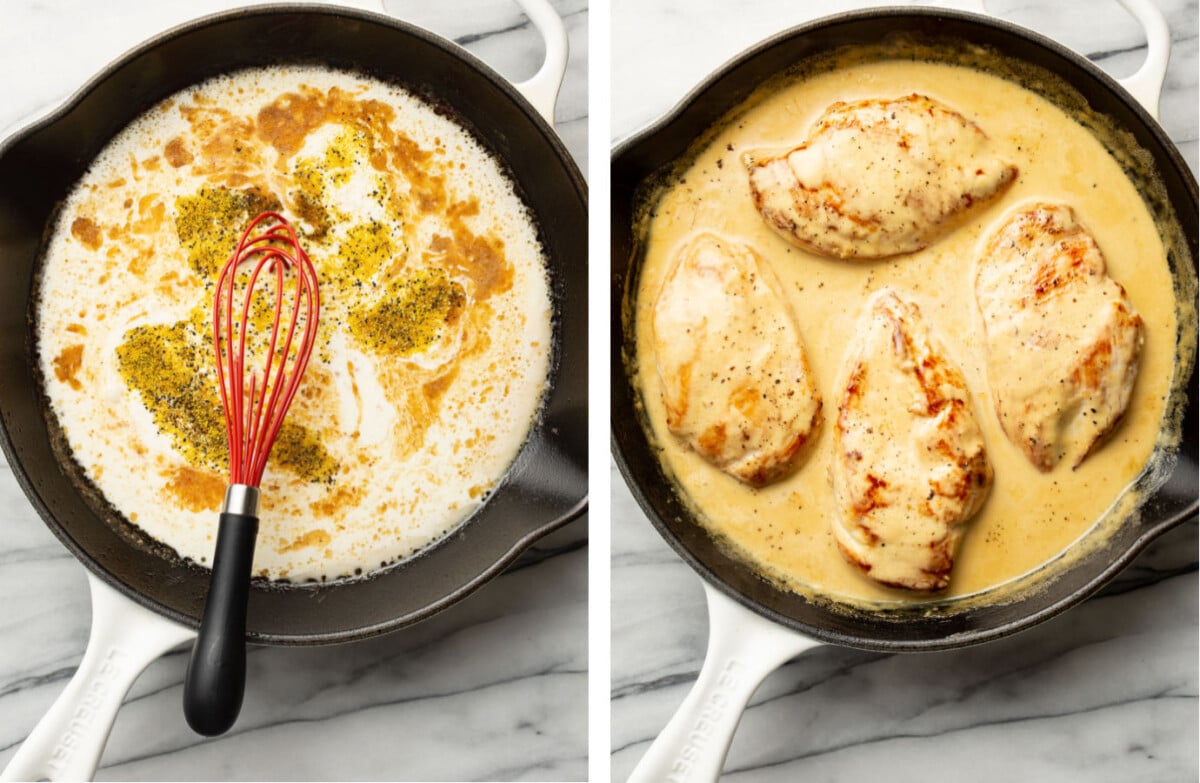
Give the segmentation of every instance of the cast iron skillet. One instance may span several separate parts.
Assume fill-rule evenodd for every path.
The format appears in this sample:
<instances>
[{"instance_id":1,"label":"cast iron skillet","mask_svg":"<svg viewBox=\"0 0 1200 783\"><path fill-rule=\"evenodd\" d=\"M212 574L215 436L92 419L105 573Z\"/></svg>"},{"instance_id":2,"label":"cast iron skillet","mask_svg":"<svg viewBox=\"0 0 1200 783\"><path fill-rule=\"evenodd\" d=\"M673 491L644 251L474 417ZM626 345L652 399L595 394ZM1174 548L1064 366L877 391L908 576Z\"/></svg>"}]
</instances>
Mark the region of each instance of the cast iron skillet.
<instances>
[{"instance_id":1,"label":"cast iron skillet","mask_svg":"<svg viewBox=\"0 0 1200 783\"><path fill-rule=\"evenodd\" d=\"M730 62L689 95L669 116L621 144L613 153L611 242L612 280L612 435L614 456L634 496L663 537L712 587L761 616L820 641L873 650L908 651L956 648L993 639L1027 628L1083 600L1124 567L1151 540L1179 522L1195 516L1197 508L1197 447L1196 372L1194 363L1175 378L1175 392L1186 404L1178 453L1166 456L1167 478L1150 495L1140 511L1103 544L1019 599L964 608L951 602L909 610L871 611L811 600L771 584L715 543L695 520L666 475L640 420L641 405L626 364L635 358L631 307L643 254L636 213L657 175L688 152L690 144L765 81L801 62L844 46L869 46L904 39L962 50L979 45L1061 76L1096 111L1109 117L1152 157L1171 207L1153 210L1161 229L1172 220L1186 238L1187 253L1170 257L1173 275L1194 298L1197 245L1197 185L1183 160L1158 124L1115 82L1087 60L1048 39L1011 24L979 15L930 9L879 9L838 16L798 27L759 44ZM1179 341L1194 353L1196 324L1180 324Z\"/></svg>"},{"instance_id":2,"label":"cast iron skillet","mask_svg":"<svg viewBox=\"0 0 1200 783\"><path fill-rule=\"evenodd\" d=\"M311 63L361 71L420 93L465 125L504 163L534 215L549 260L554 316L552 372L542 413L511 469L481 510L443 541L414 557L365 578L282 587L256 583L250 593L247 635L251 641L275 644L313 644L357 640L407 626L463 598L499 572L537 538L579 516L586 507L586 247L586 189L580 173L552 129L507 81L461 50L420 29L383 16L334 7L280 5L221 14L178 27L126 54L93 79L65 106L0 146L0 339L0 442L18 481L48 526L92 573L137 603L184 625L195 627L203 609L209 573L136 540L95 493L80 485L78 468L57 455L33 355L31 294L42 244L57 207L108 140L146 109L185 86L240 68L275 63Z\"/></svg>"},{"instance_id":3,"label":"cast iron skillet","mask_svg":"<svg viewBox=\"0 0 1200 783\"><path fill-rule=\"evenodd\" d=\"M1097 126L1116 126L1114 153L1146 150L1130 168L1165 238L1177 239L1169 258L1180 302L1196 302L1197 192L1195 180L1161 129L1130 95L1088 61L1043 37L989 17L925 9L879 9L816 21L764 41L721 68L660 121L617 147L612 160L612 441L616 460L637 501L668 544L703 577L709 617L709 645L695 685L631 774L630 782L716 780L743 710L767 673L820 642L891 652L951 649L995 639L1034 625L1083 600L1124 567L1156 536L1197 513L1196 323L1192 314L1179 327L1172 401L1175 413L1152 463L1162 469L1138 480L1148 493L1139 513L1121 520L1111 535L1088 535L1078 558L1057 560L1018 582L1023 589L998 591L971 601L947 601L896 609L849 607L815 596L811 600L779 588L730 555L705 533L668 479L640 418L643 408L629 371L636 359L632 307L644 254L644 205L652 202L656 184L689 155L689 147L759 85L799 64L809 66L838 47L870 48L889 43L892 56L915 43L939 46L935 59L976 59L969 53L983 46L995 55L984 67L1015 78L1039 92L1060 83L1047 97L1063 106L1094 110ZM1146 95L1158 91L1148 86L1159 65L1165 69L1166 24L1139 0L1121 0L1150 26L1150 65L1129 80L1130 88ZM1171 432L1182 432L1181 442L1172 442ZM1110 520L1097 529L1112 530Z\"/></svg>"}]
</instances>

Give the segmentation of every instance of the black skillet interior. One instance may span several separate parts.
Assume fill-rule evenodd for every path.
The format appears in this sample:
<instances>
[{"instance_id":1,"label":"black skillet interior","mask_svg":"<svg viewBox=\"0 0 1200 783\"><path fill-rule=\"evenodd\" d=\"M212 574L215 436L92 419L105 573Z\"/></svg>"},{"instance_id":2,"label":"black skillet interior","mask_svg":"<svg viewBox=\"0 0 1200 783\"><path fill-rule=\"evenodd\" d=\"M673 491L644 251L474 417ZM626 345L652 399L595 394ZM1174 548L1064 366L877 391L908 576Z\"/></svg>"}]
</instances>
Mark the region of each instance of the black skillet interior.
<instances>
[{"instance_id":1,"label":"black skillet interior","mask_svg":"<svg viewBox=\"0 0 1200 783\"><path fill-rule=\"evenodd\" d=\"M340 8L307 6L268 6L222 14L171 30L122 57L78 92L66 106L0 147L0 269L0 414L5 452L19 482L49 527L95 573L141 604L194 627L202 609L209 573L139 545L113 521L114 513L72 478L79 470L55 457L32 350L31 293L39 251L53 211L109 139L143 111L181 88L238 68L278 63L310 63L363 71L421 94L469 128L506 166L537 220L550 265L554 311L554 362L541 417L504 481L479 512L437 545L370 578L283 588L258 585L251 592L247 635L254 641L289 644L345 641L381 633L415 622L462 598L496 574L535 539L581 514L587 503L586 437L587 361L586 189L581 176L554 132L504 79L463 51L426 32L388 18Z\"/></svg>"},{"instance_id":2,"label":"black skillet interior","mask_svg":"<svg viewBox=\"0 0 1200 783\"><path fill-rule=\"evenodd\" d=\"M1007 23L975 15L925 9L879 9L820 20L769 39L731 61L690 94L667 117L618 146L612 160L611 260L612 264L612 435L614 456L635 498L669 544L708 582L753 611L823 641L876 650L924 650L948 648L981 642L1026 628L1082 600L1125 566L1149 541L1173 525L1197 514L1197 424L1195 367L1176 383L1186 402L1179 455L1165 483L1148 498L1140 516L1124 524L1103 545L1045 584L1014 601L957 608L952 603L936 609L869 611L830 606L775 587L714 542L696 522L666 476L639 419L641 407L625 363L633 358L633 329L628 320L642 254L635 224L641 199L663 168L686 155L693 141L764 82L807 60L845 46L871 46L903 38L950 48L978 45L1058 74L1086 98L1090 106L1132 133L1137 145L1151 153L1185 237L1190 258L1170 257L1176 279L1195 280L1197 247L1197 185L1179 154L1156 123L1106 75L1086 60L1047 39ZM1195 324L1183 327L1180 339L1195 342Z\"/></svg>"}]
</instances>

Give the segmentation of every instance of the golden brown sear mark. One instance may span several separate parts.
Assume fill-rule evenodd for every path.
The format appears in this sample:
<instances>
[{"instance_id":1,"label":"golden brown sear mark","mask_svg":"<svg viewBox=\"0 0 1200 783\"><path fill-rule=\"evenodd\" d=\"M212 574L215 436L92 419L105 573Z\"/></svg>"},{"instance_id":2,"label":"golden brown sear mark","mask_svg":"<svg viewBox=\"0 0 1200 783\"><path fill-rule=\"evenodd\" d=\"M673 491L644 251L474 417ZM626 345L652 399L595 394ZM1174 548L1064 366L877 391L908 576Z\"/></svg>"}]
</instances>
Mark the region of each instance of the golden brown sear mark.
<instances>
[{"instance_id":1,"label":"golden brown sear mark","mask_svg":"<svg viewBox=\"0 0 1200 783\"><path fill-rule=\"evenodd\" d=\"M780 156L771 152L745 154L753 204L765 221L787 241L812 252L833 257L867 259L888 257L925 248L953 223L953 218L977 202L990 199L1016 178L1016 167L995 156L984 130L958 112L926 96L913 94L894 99L874 99L830 104L799 145Z\"/></svg>"},{"instance_id":2,"label":"golden brown sear mark","mask_svg":"<svg viewBox=\"0 0 1200 783\"><path fill-rule=\"evenodd\" d=\"M1061 460L1076 468L1123 420L1138 374L1145 337L1144 323L1121 285L1108 276L1106 259L1089 229L1080 222L1070 205L1037 202L1021 205L992 233L976 266L975 295L984 326L988 374L997 416L1009 440L1042 472L1052 471Z\"/></svg>"},{"instance_id":3,"label":"golden brown sear mark","mask_svg":"<svg viewBox=\"0 0 1200 783\"><path fill-rule=\"evenodd\" d=\"M948 588L955 555L967 521L979 510L990 486L992 473L981 431L975 420L964 375L932 335L917 305L885 287L871 298L854 331L835 426L832 477L838 512L832 526L836 544L846 559L883 585L922 591Z\"/></svg>"}]
</instances>

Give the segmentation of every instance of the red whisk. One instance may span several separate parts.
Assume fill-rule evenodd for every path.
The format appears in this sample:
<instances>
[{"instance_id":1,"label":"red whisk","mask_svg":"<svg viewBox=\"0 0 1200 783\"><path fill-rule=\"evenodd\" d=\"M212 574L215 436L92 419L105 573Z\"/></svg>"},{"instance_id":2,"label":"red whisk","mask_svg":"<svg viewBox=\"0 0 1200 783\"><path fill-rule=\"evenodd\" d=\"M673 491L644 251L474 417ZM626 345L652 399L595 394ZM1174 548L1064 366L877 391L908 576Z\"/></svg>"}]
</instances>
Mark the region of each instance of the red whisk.
<instances>
[{"instance_id":1,"label":"red whisk","mask_svg":"<svg viewBox=\"0 0 1200 783\"><path fill-rule=\"evenodd\" d=\"M229 450L230 481L221 515L205 610L184 683L184 711L190 727L207 737L222 733L233 724L241 707L245 678L245 624L250 575L258 526L257 509L260 483L269 454L296 393L315 344L320 306L317 274L288 222L275 212L266 212L252 220L218 278L213 307L213 338L217 377L226 419ZM274 281L271 310L264 310L264 281Z\"/></svg>"}]
</instances>

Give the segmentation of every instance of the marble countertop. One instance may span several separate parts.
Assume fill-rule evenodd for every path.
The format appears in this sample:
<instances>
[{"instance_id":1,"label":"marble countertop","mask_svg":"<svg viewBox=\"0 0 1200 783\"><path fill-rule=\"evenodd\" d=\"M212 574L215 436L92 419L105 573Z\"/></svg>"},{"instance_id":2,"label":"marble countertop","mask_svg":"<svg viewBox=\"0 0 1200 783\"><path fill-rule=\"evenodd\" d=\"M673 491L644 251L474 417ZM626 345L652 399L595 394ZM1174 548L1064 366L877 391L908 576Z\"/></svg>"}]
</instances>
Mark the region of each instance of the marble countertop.
<instances>
[{"instance_id":1,"label":"marble countertop","mask_svg":"<svg viewBox=\"0 0 1200 783\"><path fill-rule=\"evenodd\" d=\"M587 521L584 517L541 540L502 575L459 604L423 623L390 635L355 644L313 648L251 648L245 707L231 733L205 741L188 729L181 712L181 686L188 653L180 649L151 664L133 688L117 718L97 778L104 780L581 780L587 777ZM87 641L90 611L84 568L56 540L29 505L6 464L0 467L0 597L0 769L5 765L75 671ZM149 3L138 0L19 0L0 7L0 128L7 128L67 96L114 57L161 30L195 17L248 3L213 0ZM542 41L512 2L464 0L439 5L407 0L343 3L390 12L458 42L508 78L520 81L533 73L541 61ZM572 51L557 111L558 129L582 170L586 171L588 8L586 0L553 0L567 27Z\"/></svg>"},{"instance_id":2,"label":"marble countertop","mask_svg":"<svg viewBox=\"0 0 1200 783\"><path fill-rule=\"evenodd\" d=\"M883 654L826 646L809 651L767 677L743 717L726 762L723 780L744 782L877 780L900 783L930 780L1112 782L1196 780L1198 764L1197 524L1183 523L1157 541L1099 595L1059 617L1013 637L962 651L905 655ZM694 683L705 651L708 619L700 580L659 537L612 466L611 778L624 781ZM612 7L612 139L620 140L662 115L714 69L756 41L808 19L861 5L843 0L802 3L772 0L734 5L712 0L614 0ZM1048 35L1089 56L1116 77L1132 74L1145 55L1144 35L1116 2L988 0L990 12ZM1197 162L1197 9L1195 0L1155 0L1168 17L1174 45L1161 106L1162 122L1195 173Z\"/></svg>"}]
</instances>

